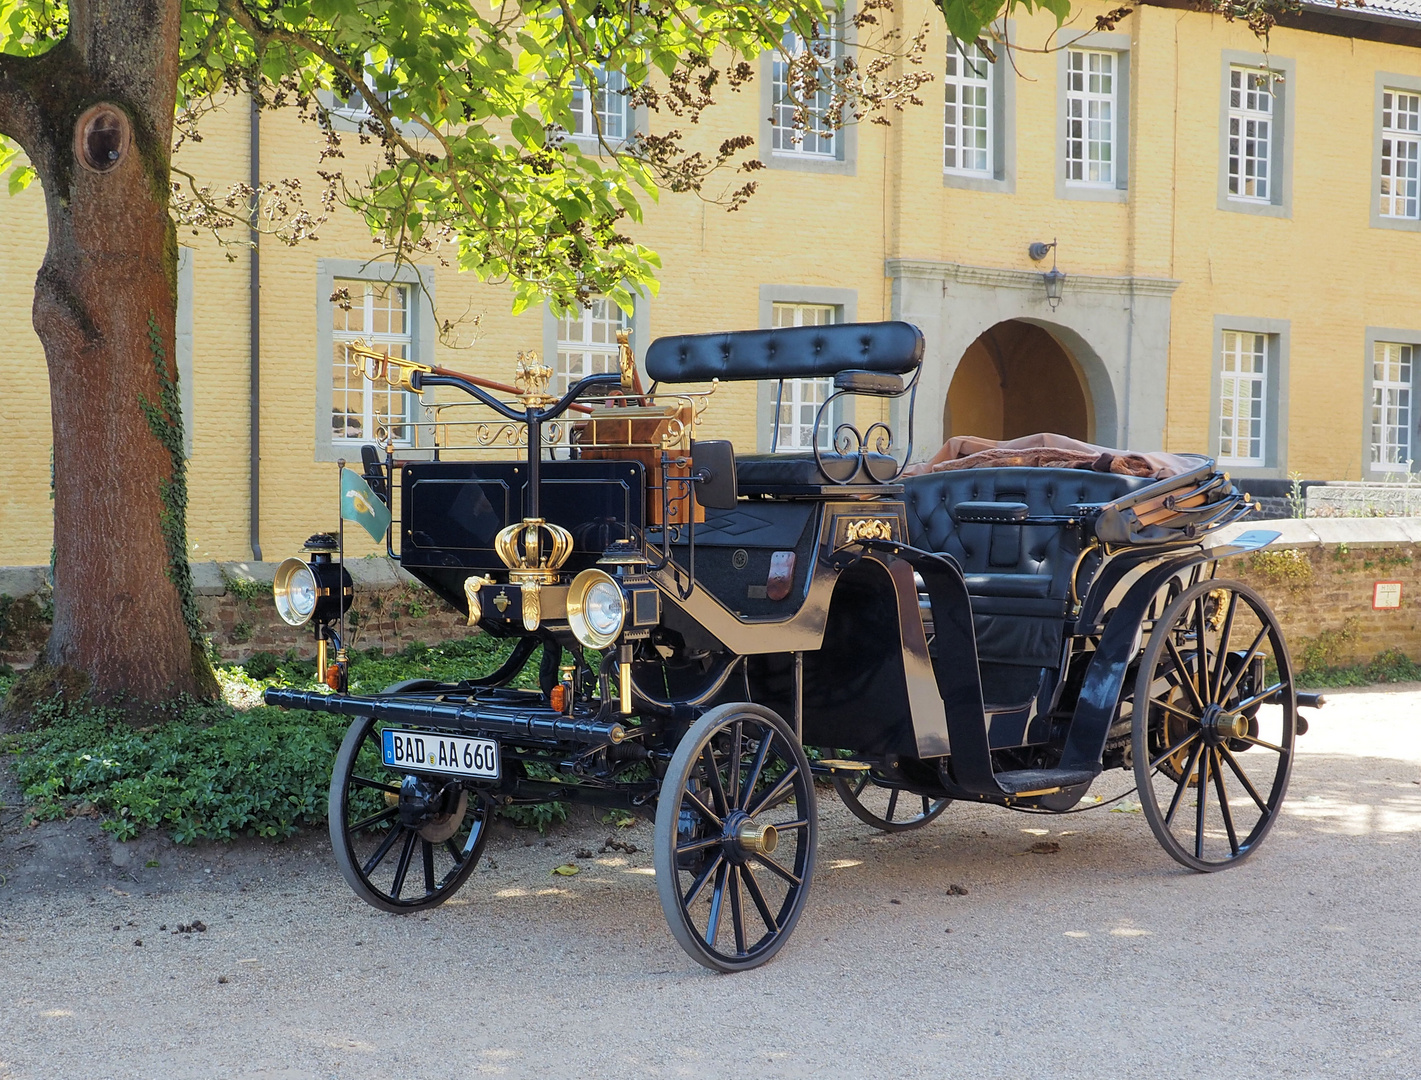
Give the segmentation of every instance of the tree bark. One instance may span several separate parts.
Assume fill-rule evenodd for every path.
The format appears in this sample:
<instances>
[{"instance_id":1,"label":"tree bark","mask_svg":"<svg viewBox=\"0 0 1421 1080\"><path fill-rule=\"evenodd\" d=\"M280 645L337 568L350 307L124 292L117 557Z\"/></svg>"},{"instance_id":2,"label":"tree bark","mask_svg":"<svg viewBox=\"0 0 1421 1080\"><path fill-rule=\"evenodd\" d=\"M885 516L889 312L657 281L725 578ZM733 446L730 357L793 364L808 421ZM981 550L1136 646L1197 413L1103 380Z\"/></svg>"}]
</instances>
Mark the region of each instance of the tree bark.
<instances>
[{"instance_id":1,"label":"tree bark","mask_svg":"<svg viewBox=\"0 0 1421 1080\"><path fill-rule=\"evenodd\" d=\"M185 620L179 581L186 580L186 551L173 560L174 535L185 542L185 512L170 451L161 441L142 402L163 408L162 366L175 381L176 236L168 211L169 162L177 78L180 0L71 0L69 36L45 55L0 69L0 128L24 147L45 191L49 244L37 281L32 319L45 351L50 380L54 453L54 614L52 631L38 667L81 676L95 700L150 704L184 693L209 696L215 687L210 669ZM126 149L117 136L87 144L102 151L101 172L84 164L95 159L76 140L76 126L94 104L116 108L132 131Z\"/></svg>"}]
</instances>

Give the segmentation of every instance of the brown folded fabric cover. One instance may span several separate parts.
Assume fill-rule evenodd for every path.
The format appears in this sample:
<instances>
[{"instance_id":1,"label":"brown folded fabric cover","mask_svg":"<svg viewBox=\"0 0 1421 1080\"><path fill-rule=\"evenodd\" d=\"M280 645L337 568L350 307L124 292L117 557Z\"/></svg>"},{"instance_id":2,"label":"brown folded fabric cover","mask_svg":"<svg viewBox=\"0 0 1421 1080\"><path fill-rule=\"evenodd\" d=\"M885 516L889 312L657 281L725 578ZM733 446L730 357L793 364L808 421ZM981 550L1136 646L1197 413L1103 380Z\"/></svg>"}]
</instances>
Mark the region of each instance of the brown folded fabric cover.
<instances>
[{"instance_id":1,"label":"brown folded fabric cover","mask_svg":"<svg viewBox=\"0 0 1421 1080\"><path fill-rule=\"evenodd\" d=\"M1162 479L1196 468L1197 460L1166 453L1147 453L1124 451L1088 443L1053 433L1040 433L1011 440L998 441L972 436L954 436L929 461L910 465L904 471L903 476L920 475L929 472L972 468L1039 467L1069 468Z\"/></svg>"}]
</instances>

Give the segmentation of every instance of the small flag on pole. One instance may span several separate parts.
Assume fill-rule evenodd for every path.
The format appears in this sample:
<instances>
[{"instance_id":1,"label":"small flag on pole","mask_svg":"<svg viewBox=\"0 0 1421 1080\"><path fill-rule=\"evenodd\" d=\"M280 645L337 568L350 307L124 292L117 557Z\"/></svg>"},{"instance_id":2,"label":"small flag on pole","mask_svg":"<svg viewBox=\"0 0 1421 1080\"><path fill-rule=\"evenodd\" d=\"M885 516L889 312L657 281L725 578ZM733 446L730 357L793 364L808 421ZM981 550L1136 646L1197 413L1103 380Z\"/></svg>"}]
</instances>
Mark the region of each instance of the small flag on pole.
<instances>
[{"instance_id":1,"label":"small flag on pole","mask_svg":"<svg viewBox=\"0 0 1421 1080\"><path fill-rule=\"evenodd\" d=\"M392 518L389 508L372 490L364 479L352 469L343 468L341 478L341 519L360 524L378 542L383 540Z\"/></svg>"}]
</instances>

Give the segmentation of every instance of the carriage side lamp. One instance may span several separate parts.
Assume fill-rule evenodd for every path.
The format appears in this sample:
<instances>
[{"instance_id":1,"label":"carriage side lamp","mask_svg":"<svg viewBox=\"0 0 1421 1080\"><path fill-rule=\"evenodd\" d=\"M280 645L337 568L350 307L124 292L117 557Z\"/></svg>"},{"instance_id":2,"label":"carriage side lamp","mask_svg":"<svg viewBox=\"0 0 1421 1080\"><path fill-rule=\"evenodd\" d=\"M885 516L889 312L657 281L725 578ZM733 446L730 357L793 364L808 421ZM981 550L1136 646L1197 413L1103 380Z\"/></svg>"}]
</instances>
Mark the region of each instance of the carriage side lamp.
<instances>
[{"instance_id":1,"label":"carriage side lamp","mask_svg":"<svg viewBox=\"0 0 1421 1080\"><path fill-rule=\"evenodd\" d=\"M1066 273L1057 270L1056 261L1057 242L1054 238L1049 244L1039 241L1029 244L1028 254L1032 261L1040 262L1048 252L1052 253L1053 264L1051 269L1042 274L1048 302L1053 312L1061 302Z\"/></svg>"},{"instance_id":2,"label":"carriage side lamp","mask_svg":"<svg viewBox=\"0 0 1421 1080\"><path fill-rule=\"evenodd\" d=\"M316 624L318 678L325 679L327 667L327 643L332 637L331 626L350 606L353 600L353 582L349 572L332 558L338 547L336 537L328 532L311 536L303 546L309 557L309 562L296 557L285 559L277 568L273 581L273 598L278 615L289 625L302 626L314 620Z\"/></svg>"}]
</instances>

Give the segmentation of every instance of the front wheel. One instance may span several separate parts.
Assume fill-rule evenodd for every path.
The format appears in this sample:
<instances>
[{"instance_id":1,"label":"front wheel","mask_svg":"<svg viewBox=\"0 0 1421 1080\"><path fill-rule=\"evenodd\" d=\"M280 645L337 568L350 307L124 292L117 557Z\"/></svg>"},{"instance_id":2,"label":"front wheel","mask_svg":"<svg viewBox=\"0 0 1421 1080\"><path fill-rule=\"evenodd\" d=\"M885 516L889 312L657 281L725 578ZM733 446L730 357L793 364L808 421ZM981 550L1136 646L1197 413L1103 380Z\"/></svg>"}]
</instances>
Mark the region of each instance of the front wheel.
<instances>
[{"instance_id":1,"label":"front wheel","mask_svg":"<svg viewBox=\"0 0 1421 1080\"><path fill-rule=\"evenodd\" d=\"M1241 583L1217 580L1197 582L1172 601L1156 622L1140 664L1133 704L1132 755L1142 809L1158 841L1180 864L1208 873L1242 862L1254 852L1277 820L1289 781L1297 730L1296 696L1288 653L1278 621L1257 592Z\"/></svg>"},{"instance_id":2,"label":"front wheel","mask_svg":"<svg viewBox=\"0 0 1421 1080\"><path fill-rule=\"evenodd\" d=\"M658 891L672 935L694 960L715 971L746 970L767 962L785 944L803 910L813 872L817 822L814 787L807 756L786 723L773 712L750 702L719 705L699 718L677 745L662 785L656 814L654 861Z\"/></svg>"},{"instance_id":3,"label":"front wheel","mask_svg":"<svg viewBox=\"0 0 1421 1080\"><path fill-rule=\"evenodd\" d=\"M490 807L482 797L465 789L457 778L387 771L381 757L381 724L362 716L351 723L336 759L329 795L329 830L338 869L357 896L380 910L405 913L435 907L453 895L472 872L487 841Z\"/></svg>"}]
</instances>

